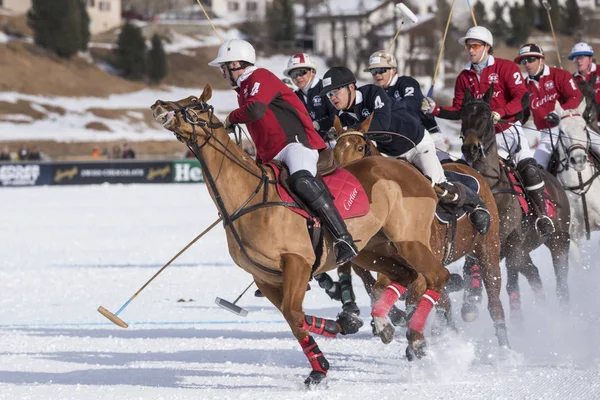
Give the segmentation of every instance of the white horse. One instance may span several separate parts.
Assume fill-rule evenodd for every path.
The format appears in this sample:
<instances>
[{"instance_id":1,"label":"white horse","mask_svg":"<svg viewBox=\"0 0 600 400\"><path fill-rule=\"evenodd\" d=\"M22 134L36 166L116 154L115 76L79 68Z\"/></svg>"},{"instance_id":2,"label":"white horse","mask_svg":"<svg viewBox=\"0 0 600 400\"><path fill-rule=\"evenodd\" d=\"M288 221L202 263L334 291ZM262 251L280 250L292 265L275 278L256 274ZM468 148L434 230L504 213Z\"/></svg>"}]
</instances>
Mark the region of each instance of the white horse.
<instances>
[{"instance_id":1,"label":"white horse","mask_svg":"<svg viewBox=\"0 0 600 400\"><path fill-rule=\"evenodd\" d=\"M559 135L554 143L558 156L556 175L563 186L570 200L571 216L570 236L572 240L571 248L573 256L581 260L580 248L581 240L584 235L589 239L590 232L600 230L600 174L593 160L589 158L590 147L592 143L596 149L600 147L600 136L587 125L583 117L583 113L586 106L584 99L576 110L564 110L557 101L554 109L560 118Z\"/></svg>"}]
</instances>

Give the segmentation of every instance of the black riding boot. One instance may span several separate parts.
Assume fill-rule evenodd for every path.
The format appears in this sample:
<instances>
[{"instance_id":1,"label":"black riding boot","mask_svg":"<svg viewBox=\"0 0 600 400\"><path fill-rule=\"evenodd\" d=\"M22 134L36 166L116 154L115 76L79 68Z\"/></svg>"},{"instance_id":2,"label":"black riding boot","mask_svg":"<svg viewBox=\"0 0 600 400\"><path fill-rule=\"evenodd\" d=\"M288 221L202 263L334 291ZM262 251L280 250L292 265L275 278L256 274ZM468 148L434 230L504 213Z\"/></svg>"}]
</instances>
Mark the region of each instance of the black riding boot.
<instances>
[{"instance_id":1,"label":"black riding boot","mask_svg":"<svg viewBox=\"0 0 600 400\"><path fill-rule=\"evenodd\" d=\"M437 185L446 191L443 193L438 193L438 198L442 203L455 205L462 208L466 211L470 222L480 234L485 235L489 230L491 217L481 197L470 188L458 182L444 182Z\"/></svg>"},{"instance_id":2,"label":"black riding boot","mask_svg":"<svg viewBox=\"0 0 600 400\"><path fill-rule=\"evenodd\" d=\"M544 189L545 183L539 166L534 158L527 158L520 161L516 167L521 176L523 183L531 201L536 218L537 217L535 225L538 232L542 237L547 237L554 233L555 229L553 221L547 215L544 194Z\"/></svg>"},{"instance_id":3,"label":"black riding boot","mask_svg":"<svg viewBox=\"0 0 600 400\"><path fill-rule=\"evenodd\" d=\"M345 224L338 211L334 206L332 197L325 185L314 177L306 170L300 170L291 175L288 180L289 186L300 199L307 205L309 209L316 213L324 225L327 227L334 238L334 249L336 249L336 262L338 265L348 262L358 254L358 250L354 244Z\"/></svg>"}]
</instances>

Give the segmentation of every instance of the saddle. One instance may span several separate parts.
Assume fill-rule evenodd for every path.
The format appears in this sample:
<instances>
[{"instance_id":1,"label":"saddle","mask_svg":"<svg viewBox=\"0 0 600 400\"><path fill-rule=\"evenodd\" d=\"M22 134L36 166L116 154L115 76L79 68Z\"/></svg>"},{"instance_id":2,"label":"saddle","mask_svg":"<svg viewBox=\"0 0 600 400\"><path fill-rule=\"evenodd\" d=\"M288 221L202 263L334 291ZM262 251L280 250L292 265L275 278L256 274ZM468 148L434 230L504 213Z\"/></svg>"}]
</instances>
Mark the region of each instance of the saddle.
<instances>
[{"instance_id":1,"label":"saddle","mask_svg":"<svg viewBox=\"0 0 600 400\"><path fill-rule=\"evenodd\" d=\"M370 203L367 194L358 180L349 172L343 168L339 168L335 162L332 149L328 148L323 150L319 153L319 159L317 165L317 178L321 179L328 188L334 200L334 204L340 213L343 219L347 219L366 215L370 209ZM271 168L275 175L277 183L277 190L283 202L296 203L297 207L293 206L288 208L308 219L314 219L310 211L288 186L289 170L285 164L277 160L273 160L265 165Z\"/></svg>"}]
</instances>

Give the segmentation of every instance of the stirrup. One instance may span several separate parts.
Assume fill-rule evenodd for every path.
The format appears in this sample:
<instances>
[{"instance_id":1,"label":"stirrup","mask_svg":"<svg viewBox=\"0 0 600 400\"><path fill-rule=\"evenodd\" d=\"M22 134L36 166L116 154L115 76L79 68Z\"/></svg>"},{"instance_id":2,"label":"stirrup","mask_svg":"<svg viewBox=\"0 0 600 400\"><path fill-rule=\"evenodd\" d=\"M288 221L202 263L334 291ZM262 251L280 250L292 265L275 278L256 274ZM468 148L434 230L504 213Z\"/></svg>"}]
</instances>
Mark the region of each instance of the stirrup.
<instances>
[{"instance_id":1,"label":"stirrup","mask_svg":"<svg viewBox=\"0 0 600 400\"><path fill-rule=\"evenodd\" d=\"M543 237L547 237L551 235L555 232L555 227L553 221L548 216L544 215L539 217L538 217L535 222L535 227L536 231L539 235ZM539 225L544 225L548 228L548 232L545 232L545 228L540 229Z\"/></svg>"},{"instance_id":2,"label":"stirrup","mask_svg":"<svg viewBox=\"0 0 600 400\"><path fill-rule=\"evenodd\" d=\"M354 243L341 238L336 238L334 244L334 251L337 247L336 264L339 265L344 264L352 259L358 255L358 250L354 244Z\"/></svg>"}]
</instances>

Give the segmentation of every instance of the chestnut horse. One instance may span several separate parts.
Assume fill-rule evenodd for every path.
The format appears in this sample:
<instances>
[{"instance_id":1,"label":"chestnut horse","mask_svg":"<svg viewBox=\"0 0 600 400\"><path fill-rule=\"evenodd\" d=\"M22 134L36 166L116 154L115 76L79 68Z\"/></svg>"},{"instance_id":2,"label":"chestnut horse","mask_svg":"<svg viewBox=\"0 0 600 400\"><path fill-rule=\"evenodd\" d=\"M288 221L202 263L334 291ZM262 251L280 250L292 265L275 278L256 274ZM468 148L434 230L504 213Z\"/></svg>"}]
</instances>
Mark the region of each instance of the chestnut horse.
<instances>
[{"instance_id":1,"label":"chestnut horse","mask_svg":"<svg viewBox=\"0 0 600 400\"><path fill-rule=\"evenodd\" d=\"M527 278L539 301L544 301L545 297L539 271L531 259L529 253L544 243L550 249L557 283L556 290L560 305L564 309L568 308L569 302L568 281L568 261L570 241L569 229L570 221L570 210L568 197L557 179L546 171L542 170L548 196L555 206L555 214L552 218L556 231L544 241L535 228L535 220L524 214L518 197L522 195L510 180L506 166L507 161L502 162L497 152L496 135L492 119L490 101L493 91L493 85L481 100L472 98L470 92L465 92L462 108L462 116L461 134L463 138L462 153L475 169L485 177L495 196L500 219L501 258L506 258L507 280L507 290L510 300L511 319L518 323L522 321L518 272L523 273Z\"/></svg>"},{"instance_id":2,"label":"chestnut horse","mask_svg":"<svg viewBox=\"0 0 600 400\"><path fill-rule=\"evenodd\" d=\"M467 165L459 163L446 163L442 166L447 170L472 176L480 183L480 195L490 213L491 219L489 232L485 235L479 234L465 216L457 221L455 235L449 234L450 226L442 223L435 217L432 226L432 234L430 242L433 253L445 266L468 254L477 259L480 273L488 296L488 309L495 326L497 339L501 347L509 347L503 307L500 298L501 280L498 212L493 194L483 176ZM344 132L336 126L338 133L337 143L334 151L336 161L343 167L368 155L376 156L381 154L370 140L368 132L352 131ZM481 291L470 286L470 281L466 279L465 284L464 300L461 312L464 321L471 322L476 318L478 313L477 304L481 299ZM377 286L385 285L387 278L379 276ZM448 247L447 240L454 235L452 247ZM448 312L450 303L443 304ZM407 164L404 160L398 163Z\"/></svg>"},{"instance_id":3,"label":"chestnut horse","mask_svg":"<svg viewBox=\"0 0 600 400\"><path fill-rule=\"evenodd\" d=\"M158 101L151 107L154 118L190 148L199 160L210 195L223 218L230 255L237 265L251 274L262 293L280 310L310 362L312 370L305 382L306 386L318 385L326 376L329 365L310 333L334 337L348 333L341 318L335 321L306 315L301 308L310 276L336 268L332 238L327 232L324 237L323 255L318 262L308 231L306 218L290 209L290 204L283 202L276 189L277 180L272 169L259 164L232 141L222 124L214 115L214 108L207 103L213 91L208 84L199 98L193 96L174 102ZM379 335L392 339L394 327L386 317L391 306L419 276L424 277L427 288L409 325L407 355L420 357L424 355L425 340L423 332L427 316L438 299L450 275L432 253L429 242L437 198L427 179L411 167L383 157L373 157L353 164L345 169L357 179L368 197L370 209L366 215L345 220L360 252L353 262L364 268L387 275L393 281L375 305L372 312Z\"/></svg>"}]
</instances>

